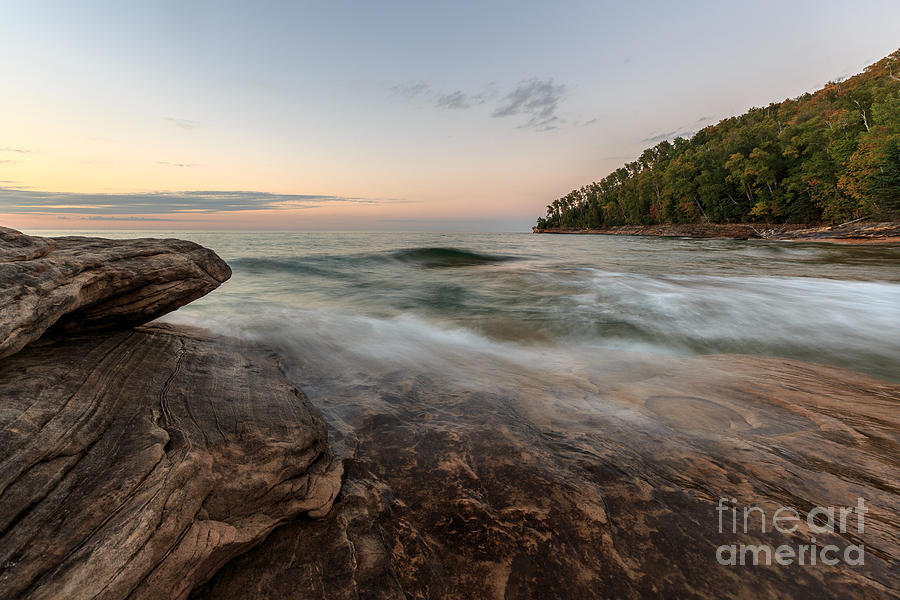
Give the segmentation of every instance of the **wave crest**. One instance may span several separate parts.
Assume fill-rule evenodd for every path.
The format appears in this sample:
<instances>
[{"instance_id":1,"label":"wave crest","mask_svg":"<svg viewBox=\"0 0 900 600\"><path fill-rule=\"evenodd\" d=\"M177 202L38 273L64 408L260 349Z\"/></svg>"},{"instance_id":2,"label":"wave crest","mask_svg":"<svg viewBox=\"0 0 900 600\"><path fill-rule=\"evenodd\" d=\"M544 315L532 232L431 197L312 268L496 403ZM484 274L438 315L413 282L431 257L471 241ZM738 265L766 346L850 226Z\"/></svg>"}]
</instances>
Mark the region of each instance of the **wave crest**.
<instances>
[{"instance_id":1,"label":"wave crest","mask_svg":"<svg viewBox=\"0 0 900 600\"><path fill-rule=\"evenodd\" d=\"M450 267L470 266L503 262L513 260L513 257L486 254L450 247L424 247L396 251L391 254L392 258L401 262L413 264L417 266L429 268Z\"/></svg>"},{"instance_id":2,"label":"wave crest","mask_svg":"<svg viewBox=\"0 0 900 600\"><path fill-rule=\"evenodd\" d=\"M390 263L401 263L415 267L428 268L440 268L473 266L503 262L513 260L514 257L487 254L449 247L422 247L381 252L342 256L338 255L327 255L296 257L269 257L263 258L243 257L231 260L228 263L237 270L252 273L280 272L310 275L337 276L348 273L357 268Z\"/></svg>"}]
</instances>

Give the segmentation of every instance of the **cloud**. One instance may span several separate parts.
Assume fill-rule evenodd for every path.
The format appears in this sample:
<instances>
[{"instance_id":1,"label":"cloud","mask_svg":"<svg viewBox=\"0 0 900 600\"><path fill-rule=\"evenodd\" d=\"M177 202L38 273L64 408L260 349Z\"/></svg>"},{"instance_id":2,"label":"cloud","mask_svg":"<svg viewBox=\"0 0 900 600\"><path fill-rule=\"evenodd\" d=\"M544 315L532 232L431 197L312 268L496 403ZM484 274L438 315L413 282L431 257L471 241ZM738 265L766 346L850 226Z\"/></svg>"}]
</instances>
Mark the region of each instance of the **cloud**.
<instances>
[{"instance_id":1,"label":"cloud","mask_svg":"<svg viewBox=\"0 0 900 600\"><path fill-rule=\"evenodd\" d=\"M182 219L165 218L159 217L135 216L102 216L98 215L80 216L73 216L61 215L55 218L67 220L70 219L88 221L150 221L154 222L158 221L173 222L178 222Z\"/></svg>"},{"instance_id":2,"label":"cloud","mask_svg":"<svg viewBox=\"0 0 900 600\"><path fill-rule=\"evenodd\" d=\"M438 108L453 109L468 109L474 106L484 104L489 96L493 94L491 85L481 92L476 94L468 94L458 90L451 93L438 96L435 103Z\"/></svg>"},{"instance_id":3,"label":"cloud","mask_svg":"<svg viewBox=\"0 0 900 600\"><path fill-rule=\"evenodd\" d=\"M656 134L652 134L648 137L641 140L642 143L657 143L671 138L675 136L678 130L673 130L673 131Z\"/></svg>"},{"instance_id":4,"label":"cloud","mask_svg":"<svg viewBox=\"0 0 900 600\"><path fill-rule=\"evenodd\" d=\"M490 115L495 118L522 115L528 117L527 121L518 127L542 131L553 129L563 122L556 114L559 104L567 92L567 86L560 84L555 84L552 79L540 79L534 78L520 82L512 91L504 95ZM499 95L493 82L477 93L460 90L445 92L433 89L428 83L420 82L390 87L393 93L408 99L425 98L434 102L434 106L441 109L458 110L466 110L486 103ZM591 120L588 125L597 121Z\"/></svg>"},{"instance_id":5,"label":"cloud","mask_svg":"<svg viewBox=\"0 0 900 600\"><path fill-rule=\"evenodd\" d=\"M0 213L35 214L139 215L156 214L202 214L262 210L306 209L342 203L360 204L405 203L405 200L364 198L324 195L278 194L254 191L160 191L140 193L78 193L46 192L22 188L0 187Z\"/></svg>"},{"instance_id":6,"label":"cloud","mask_svg":"<svg viewBox=\"0 0 900 600\"><path fill-rule=\"evenodd\" d=\"M677 130L655 134L641 140L642 143L648 143L655 144L667 140L671 140L678 137L687 139L693 136L696 132L696 130L691 130L677 129Z\"/></svg>"},{"instance_id":7,"label":"cloud","mask_svg":"<svg viewBox=\"0 0 900 600\"><path fill-rule=\"evenodd\" d=\"M431 88L429 84L421 82L411 84L397 85L390 88L394 94L410 99L425 97L433 100L436 107L446 109L467 109L477 104L483 104L485 100L485 93L471 94L459 90L448 93L440 92Z\"/></svg>"},{"instance_id":8,"label":"cloud","mask_svg":"<svg viewBox=\"0 0 900 600\"><path fill-rule=\"evenodd\" d=\"M168 166L178 167L183 168L188 168L193 167L198 165L191 163L179 163L164 161L157 161L157 164Z\"/></svg>"},{"instance_id":9,"label":"cloud","mask_svg":"<svg viewBox=\"0 0 900 600\"><path fill-rule=\"evenodd\" d=\"M466 94L460 91L456 91L449 94L439 96L436 102L436 105L441 108L454 109L466 109L471 107L473 103Z\"/></svg>"},{"instance_id":10,"label":"cloud","mask_svg":"<svg viewBox=\"0 0 900 600\"><path fill-rule=\"evenodd\" d=\"M534 129L542 131L556 128L560 118L556 115L557 109L567 90L566 86L561 84L554 84L552 79L531 79L520 83L515 89L506 95L497 108L493 111L492 116L498 118L520 115L528 116L529 120L520 127Z\"/></svg>"},{"instance_id":11,"label":"cloud","mask_svg":"<svg viewBox=\"0 0 900 600\"><path fill-rule=\"evenodd\" d=\"M198 122L193 120L186 119L182 119L170 117L165 117L165 120L171 124L182 129L191 130L199 128L202 125Z\"/></svg>"},{"instance_id":12,"label":"cloud","mask_svg":"<svg viewBox=\"0 0 900 600\"><path fill-rule=\"evenodd\" d=\"M4 146L6 147L0 147L0 153L11 153L19 155L23 154L27 154L32 152L31 150L25 149L18 147ZM17 164L23 161L19 159L5 158L0 158L0 164Z\"/></svg>"},{"instance_id":13,"label":"cloud","mask_svg":"<svg viewBox=\"0 0 900 600\"><path fill-rule=\"evenodd\" d=\"M414 98L426 93L430 90L430 86L422 81L414 84L402 85L396 85L391 87L391 91L395 94L409 98Z\"/></svg>"},{"instance_id":14,"label":"cloud","mask_svg":"<svg viewBox=\"0 0 900 600\"><path fill-rule=\"evenodd\" d=\"M635 160L635 156L631 155L629 156L605 156L599 157L599 160L614 161L622 161L629 162Z\"/></svg>"},{"instance_id":15,"label":"cloud","mask_svg":"<svg viewBox=\"0 0 900 600\"><path fill-rule=\"evenodd\" d=\"M667 140L671 140L678 137L688 139L698 132L697 127L705 123L713 122L713 117L703 116L687 127L682 127L672 131L651 134L650 136L641 140L642 143L648 143L655 144Z\"/></svg>"}]
</instances>

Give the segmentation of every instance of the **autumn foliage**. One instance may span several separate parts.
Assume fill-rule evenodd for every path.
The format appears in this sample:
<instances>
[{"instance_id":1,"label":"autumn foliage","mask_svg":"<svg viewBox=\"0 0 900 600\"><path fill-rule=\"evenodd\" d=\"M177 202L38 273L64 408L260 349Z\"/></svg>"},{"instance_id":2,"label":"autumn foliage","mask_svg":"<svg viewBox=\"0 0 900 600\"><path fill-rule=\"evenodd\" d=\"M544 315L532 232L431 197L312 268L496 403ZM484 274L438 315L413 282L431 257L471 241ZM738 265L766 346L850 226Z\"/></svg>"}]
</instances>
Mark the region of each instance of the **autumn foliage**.
<instances>
[{"instance_id":1,"label":"autumn foliage","mask_svg":"<svg viewBox=\"0 0 900 600\"><path fill-rule=\"evenodd\" d=\"M676 138L645 150L638 159L627 164L600 180L575 190L548 205L546 217L538 218L538 228L558 227L591 228L618 225L699 222L724 223L754 221L808 223L841 222L864 217L887 220L900 220L900 49L845 81L828 83L823 89L724 120L695 133L690 139Z\"/></svg>"}]
</instances>

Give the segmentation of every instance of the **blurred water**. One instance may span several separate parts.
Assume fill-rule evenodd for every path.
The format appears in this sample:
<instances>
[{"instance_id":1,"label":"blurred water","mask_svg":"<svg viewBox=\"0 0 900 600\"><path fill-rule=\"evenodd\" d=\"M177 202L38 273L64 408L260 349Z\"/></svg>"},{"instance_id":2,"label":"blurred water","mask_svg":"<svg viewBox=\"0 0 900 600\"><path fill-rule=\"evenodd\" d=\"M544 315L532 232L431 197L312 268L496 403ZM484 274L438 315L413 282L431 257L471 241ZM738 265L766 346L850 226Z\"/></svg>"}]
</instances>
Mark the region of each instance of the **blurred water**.
<instances>
[{"instance_id":1,"label":"blurred water","mask_svg":"<svg viewBox=\"0 0 900 600\"><path fill-rule=\"evenodd\" d=\"M78 232L109 237L181 237L215 249L233 268L234 277L217 291L167 317L265 341L321 373L336 376L349 370L403 368L477 380L497 376L500 363L506 371L589 367L594 361L625 355L739 353L792 358L842 367L900 381L900 247L846 246L774 242L595 236L563 236L520 234L472 234L321 232L181 232Z\"/></svg>"}]
</instances>

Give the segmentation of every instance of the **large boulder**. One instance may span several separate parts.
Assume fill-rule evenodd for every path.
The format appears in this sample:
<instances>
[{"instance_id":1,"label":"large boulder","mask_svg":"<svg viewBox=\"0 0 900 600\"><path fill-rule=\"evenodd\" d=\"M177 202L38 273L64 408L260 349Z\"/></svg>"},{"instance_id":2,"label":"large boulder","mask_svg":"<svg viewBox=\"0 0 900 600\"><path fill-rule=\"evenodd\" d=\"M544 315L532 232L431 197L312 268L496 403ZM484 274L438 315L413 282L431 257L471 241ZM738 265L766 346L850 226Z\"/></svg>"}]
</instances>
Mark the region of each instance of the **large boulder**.
<instances>
[{"instance_id":1,"label":"large boulder","mask_svg":"<svg viewBox=\"0 0 900 600\"><path fill-rule=\"evenodd\" d=\"M340 486L342 467L328 452L324 422L305 396L284 377L277 358L266 350L190 329L156 325L133 330L83 334L50 343L39 341L0 363L0 597L39 599L172 599L183 598L231 558L257 543L276 527L302 512L318 517L327 512ZM184 274L196 273L201 260L219 270L193 289L221 280L227 271L193 245L153 242L124 244L132 257L104 268L99 262L109 242L86 243L84 252L74 251L67 238L44 256L53 256L60 246L69 249L42 263L84 290L83 276L108 289L150 290L152 277L136 275L137 265L163 265L151 255L153 247L169 259L181 248L197 260L178 261ZM35 271L35 283L52 294L57 288ZM76 289L61 295L74 306L82 295ZM130 275L147 283L143 286L121 284ZM169 277L179 289L185 279ZM177 269L161 266L160 270L171 275ZM93 299L110 296L88 293Z\"/></svg>"},{"instance_id":2,"label":"large boulder","mask_svg":"<svg viewBox=\"0 0 900 600\"><path fill-rule=\"evenodd\" d=\"M80 237L38 238L11 229L0 227L0 358L13 354L51 329L68 332L131 326L148 322L210 292L230 277L230 268L213 251L191 242L172 239L140 239L120 240Z\"/></svg>"}]
</instances>

